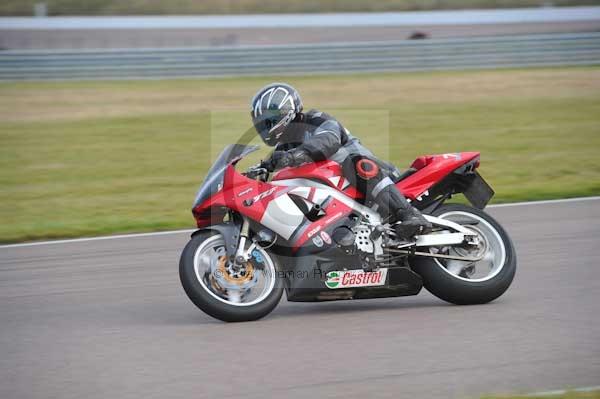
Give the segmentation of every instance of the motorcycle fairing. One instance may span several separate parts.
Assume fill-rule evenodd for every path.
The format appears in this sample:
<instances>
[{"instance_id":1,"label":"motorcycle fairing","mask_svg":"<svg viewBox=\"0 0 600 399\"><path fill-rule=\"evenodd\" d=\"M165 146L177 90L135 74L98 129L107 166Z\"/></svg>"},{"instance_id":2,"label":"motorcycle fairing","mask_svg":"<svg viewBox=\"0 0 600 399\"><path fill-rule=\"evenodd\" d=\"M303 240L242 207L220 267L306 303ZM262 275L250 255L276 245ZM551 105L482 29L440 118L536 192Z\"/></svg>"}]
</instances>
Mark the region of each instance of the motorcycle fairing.
<instances>
[{"instance_id":1,"label":"motorcycle fairing","mask_svg":"<svg viewBox=\"0 0 600 399\"><path fill-rule=\"evenodd\" d=\"M234 164L247 155L258 150L259 146L251 146L240 144L230 144L225 147L217 157L213 164L207 173L205 179L197 192L192 208L194 208L206 201L210 197L219 191L220 191L223 185L223 177L228 166Z\"/></svg>"},{"instance_id":2,"label":"motorcycle fairing","mask_svg":"<svg viewBox=\"0 0 600 399\"><path fill-rule=\"evenodd\" d=\"M417 200L429 189L446 176L461 166L479 157L480 152L463 152L457 153L421 156L410 165L417 171L410 174L395 184L403 195L412 200ZM348 180L343 177L342 167L335 161L321 161L292 168L285 168L274 174L273 181L302 178L315 180L343 192L352 199L362 199L362 195L354 187L348 184Z\"/></svg>"},{"instance_id":3,"label":"motorcycle fairing","mask_svg":"<svg viewBox=\"0 0 600 399\"><path fill-rule=\"evenodd\" d=\"M253 220L263 224L287 239L291 235L290 228L294 223L300 224L303 216L290 199L285 193L290 190L286 187L273 185L246 177L237 172L231 164L226 167L223 179L223 188L205 201L192 209L197 220L198 227L207 227L211 222L210 214L216 209L227 208L237 211Z\"/></svg>"},{"instance_id":4,"label":"motorcycle fairing","mask_svg":"<svg viewBox=\"0 0 600 399\"><path fill-rule=\"evenodd\" d=\"M367 218L371 221L375 223L380 220L380 216L373 210L359 203L338 190L316 181L302 178L297 179L279 180L271 182L274 184L288 187L291 189L290 194L302 196L305 198L321 205L326 214L313 222L307 221L298 234L294 235L291 240L292 248L295 252L317 233L323 231L330 235L334 226L341 221L346 221L351 214Z\"/></svg>"},{"instance_id":5,"label":"motorcycle fairing","mask_svg":"<svg viewBox=\"0 0 600 399\"><path fill-rule=\"evenodd\" d=\"M325 249L316 248L313 243L309 241L293 257L278 256L278 260L283 269L286 280L286 294L288 301L301 302L308 302L330 300L361 299L416 295L422 290L423 283L420 276L407 268L388 268L385 284L378 286L357 287L336 289L329 288L326 284L328 273L332 271L347 270L362 270L361 257L354 255L345 255L333 246Z\"/></svg>"},{"instance_id":6,"label":"motorcycle fairing","mask_svg":"<svg viewBox=\"0 0 600 399\"><path fill-rule=\"evenodd\" d=\"M232 164L225 169L222 189L207 200L195 207L193 211L196 218L198 227L206 227L213 223L215 219L222 218L223 214L218 212L218 209L228 208L239 212L273 231L286 240L290 241L293 250L295 251L303 245L317 232L323 231L337 221L345 218L355 210L372 214L372 219L377 217L374 212L356 202L338 190L307 179L278 180L272 184L247 178L236 171ZM323 206L324 215L314 221L310 221L289 195L303 197L308 202Z\"/></svg>"},{"instance_id":7,"label":"motorcycle fairing","mask_svg":"<svg viewBox=\"0 0 600 399\"><path fill-rule=\"evenodd\" d=\"M350 205L331 195L335 190L331 189L325 190L317 188L276 185L262 182L248 178L236 172L233 166L229 165L224 174L222 190L218 192L193 210L197 220L198 227L206 227L212 223L215 209L228 208L236 211L270 229L286 240L290 241L295 249L305 243L310 237L309 232L315 229L321 230L325 226L349 214L352 210L351 199L347 199ZM312 223L295 203L289 194L303 197L312 202L326 205L324 209L325 215Z\"/></svg>"},{"instance_id":8,"label":"motorcycle fairing","mask_svg":"<svg viewBox=\"0 0 600 399\"><path fill-rule=\"evenodd\" d=\"M379 218L376 213L355 201L357 192L343 177L340 165L332 161L325 161L282 170L275 175L271 184L248 178L236 172L234 166L236 159L230 161L224 171L222 188L207 200L197 205L193 210L198 227L205 227L222 221L227 208L234 210L270 229L289 242L295 252L304 245L318 232L325 231L329 234L331 225L342 219L347 219L351 213L366 214L374 218ZM435 155L417 158L412 165L417 171L396 184L406 196L413 200L420 200L422 196L427 194L427 190L453 171L480 156L477 152ZM303 197L307 202L321 205L325 214L316 220L310 221L290 195Z\"/></svg>"}]
</instances>

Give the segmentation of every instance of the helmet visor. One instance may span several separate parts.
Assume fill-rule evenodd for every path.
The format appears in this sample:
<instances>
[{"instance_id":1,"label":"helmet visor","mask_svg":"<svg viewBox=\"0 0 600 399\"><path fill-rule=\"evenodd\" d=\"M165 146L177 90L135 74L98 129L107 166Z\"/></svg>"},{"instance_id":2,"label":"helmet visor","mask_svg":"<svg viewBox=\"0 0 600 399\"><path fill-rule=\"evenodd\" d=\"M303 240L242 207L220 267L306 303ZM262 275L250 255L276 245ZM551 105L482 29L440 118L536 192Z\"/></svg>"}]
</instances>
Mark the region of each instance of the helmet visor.
<instances>
[{"instance_id":1,"label":"helmet visor","mask_svg":"<svg viewBox=\"0 0 600 399\"><path fill-rule=\"evenodd\" d=\"M281 136L294 117L294 112L290 111L286 113L282 113L278 110L267 110L257 117L253 118L253 123L256 130L262 139L266 144L271 146L276 145Z\"/></svg>"}]
</instances>

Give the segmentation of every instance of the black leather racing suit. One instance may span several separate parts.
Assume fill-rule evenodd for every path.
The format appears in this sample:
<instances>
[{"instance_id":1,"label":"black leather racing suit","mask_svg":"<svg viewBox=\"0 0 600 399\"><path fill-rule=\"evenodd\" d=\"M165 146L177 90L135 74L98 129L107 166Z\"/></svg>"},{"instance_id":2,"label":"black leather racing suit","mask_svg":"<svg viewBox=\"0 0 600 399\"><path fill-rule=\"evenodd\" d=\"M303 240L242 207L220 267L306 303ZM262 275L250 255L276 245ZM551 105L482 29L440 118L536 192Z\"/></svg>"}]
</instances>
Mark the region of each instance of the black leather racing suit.
<instances>
[{"instance_id":1,"label":"black leather racing suit","mask_svg":"<svg viewBox=\"0 0 600 399\"><path fill-rule=\"evenodd\" d=\"M264 165L271 165L271 170L284 166L294 166L307 162L332 160L342 165L344 177L364 195L366 204L375 202L378 206L377 210L385 221L392 222L403 220L402 214L413 210L394 184L400 174L397 169L391 165L378 159L343 127L341 123L328 114L315 110L311 110L305 113L298 114L296 118L288 127L282 137L282 141L276 147L270 159L265 161ZM370 166L375 164L375 168L365 178L364 170L356 167L363 160L371 160ZM297 154L281 166L278 159L278 154Z\"/></svg>"}]
</instances>

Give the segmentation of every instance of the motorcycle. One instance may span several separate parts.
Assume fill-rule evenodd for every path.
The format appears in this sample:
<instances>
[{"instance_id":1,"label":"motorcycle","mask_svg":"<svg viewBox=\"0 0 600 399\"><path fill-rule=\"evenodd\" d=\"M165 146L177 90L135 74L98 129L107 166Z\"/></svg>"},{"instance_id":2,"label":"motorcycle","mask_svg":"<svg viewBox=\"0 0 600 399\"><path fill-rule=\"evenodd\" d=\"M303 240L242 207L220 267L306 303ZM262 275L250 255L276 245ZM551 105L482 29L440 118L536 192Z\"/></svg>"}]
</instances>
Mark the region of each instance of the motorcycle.
<instances>
[{"instance_id":1,"label":"motorcycle","mask_svg":"<svg viewBox=\"0 0 600 399\"><path fill-rule=\"evenodd\" d=\"M478 172L481 157L477 151L418 157L404 173L395 173L395 185L434 226L430 233L416 236L408 241L396 236L394 230L344 177L341 165L332 161L323 161L280 170L272 175L265 169L255 166L240 174L234 167L244 157L257 150L258 146L233 144L226 147L210 169L196 196L192 210L198 228L182 252L179 268L180 280L187 295L196 306L212 317L229 322L257 320L268 314L277 306L285 290L288 301L319 301L359 299L417 295L423 286L437 297L454 304L482 304L496 299L508 289L516 272L516 254L512 241L502 226L483 210L495 193ZM454 195L463 193L471 205L445 203Z\"/></svg>"}]
</instances>

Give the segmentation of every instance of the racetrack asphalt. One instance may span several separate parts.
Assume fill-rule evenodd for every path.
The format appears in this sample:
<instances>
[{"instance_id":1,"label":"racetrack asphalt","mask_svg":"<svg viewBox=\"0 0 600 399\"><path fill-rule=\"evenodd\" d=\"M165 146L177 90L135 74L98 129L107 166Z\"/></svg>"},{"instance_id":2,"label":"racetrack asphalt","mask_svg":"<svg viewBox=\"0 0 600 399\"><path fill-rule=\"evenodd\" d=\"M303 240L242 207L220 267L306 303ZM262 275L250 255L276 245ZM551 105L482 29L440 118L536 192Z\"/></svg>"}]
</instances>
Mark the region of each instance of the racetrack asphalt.
<instances>
[{"instance_id":1,"label":"racetrack asphalt","mask_svg":"<svg viewBox=\"0 0 600 399\"><path fill-rule=\"evenodd\" d=\"M505 295L488 305L456 306L444 303L425 291L415 297L305 304L282 302L271 315L257 322L228 324L210 318L194 307L180 287L177 268L179 255L189 236L184 233L22 247L0 247L0 398L260 398L388 397L393 398L478 398L481 394L541 391L600 384L600 266L597 260L600 241L600 199L580 202L549 203L488 209L509 230L518 251L518 271L512 286Z\"/></svg>"}]
</instances>

